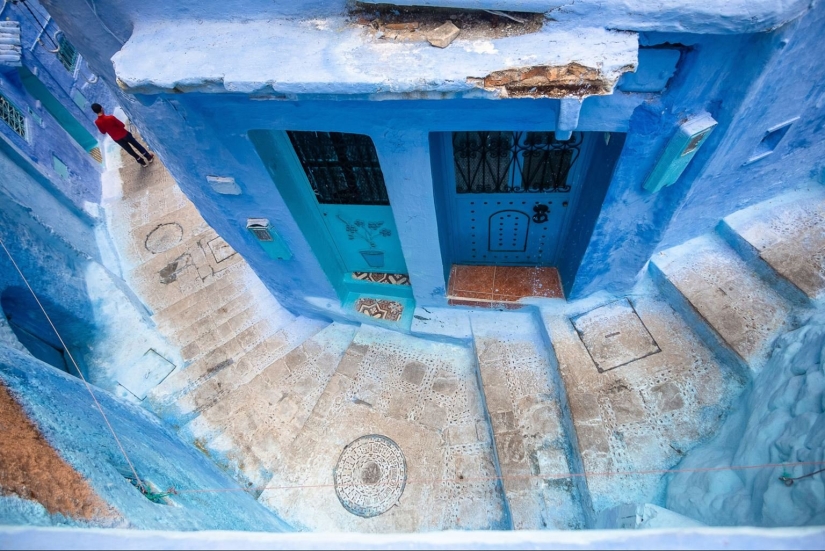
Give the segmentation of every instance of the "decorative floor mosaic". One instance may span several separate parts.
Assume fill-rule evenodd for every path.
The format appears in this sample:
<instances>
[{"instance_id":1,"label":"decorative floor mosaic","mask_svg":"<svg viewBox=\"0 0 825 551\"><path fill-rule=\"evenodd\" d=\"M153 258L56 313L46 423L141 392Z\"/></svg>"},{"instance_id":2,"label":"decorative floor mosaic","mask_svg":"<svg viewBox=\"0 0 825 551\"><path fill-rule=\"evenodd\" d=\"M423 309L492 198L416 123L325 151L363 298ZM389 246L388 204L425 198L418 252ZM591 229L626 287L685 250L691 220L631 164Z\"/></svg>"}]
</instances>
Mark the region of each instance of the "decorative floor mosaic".
<instances>
[{"instance_id":1,"label":"decorative floor mosaic","mask_svg":"<svg viewBox=\"0 0 825 551\"><path fill-rule=\"evenodd\" d=\"M394 322L400 320L403 312L403 305L397 302L383 299L365 298L359 298L355 304L355 309L360 313L375 318Z\"/></svg>"},{"instance_id":2,"label":"decorative floor mosaic","mask_svg":"<svg viewBox=\"0 0 825 551\"><path fill-rule=\"evenodd\" d=\"M353 279L375 283L379 283L395 285L410 285L409 275L405 274L396 274L372 272L352 272Z\"/></svg>"},{"instance_id":3,"label":"decorative floor mosaic","mask_svg":"<svg viewBox=\"0 0 825 551\"><path fill-rule=\"evenodd\" d=\"M357 439L345 447L334 470L334 482L337 497L346 510L353 514L366 518L378 516L397 504L403 493L406 484L407 472L406 460L400 448L393 440L381 435L368 435Z\"/></svg>"}]
</instances>

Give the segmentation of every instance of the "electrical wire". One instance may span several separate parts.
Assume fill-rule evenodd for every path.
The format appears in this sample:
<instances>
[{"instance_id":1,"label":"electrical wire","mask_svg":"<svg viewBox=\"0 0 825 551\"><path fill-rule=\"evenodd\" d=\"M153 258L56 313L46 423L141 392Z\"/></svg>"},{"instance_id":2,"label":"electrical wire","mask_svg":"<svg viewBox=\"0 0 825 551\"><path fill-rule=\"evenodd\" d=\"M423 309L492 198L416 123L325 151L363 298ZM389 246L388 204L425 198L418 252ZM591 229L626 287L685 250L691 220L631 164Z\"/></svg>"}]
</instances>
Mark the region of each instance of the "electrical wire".
<instances>
[{"instance_id":1,"label":"electrical wire","mask_svg":"<svg viewBox=\"0 0 825 551\"><path fill-rule=\"evenodd\" d=\"M576 478L651 475L661 475L683 473L694 473L749 470L771 468L785 468L797 466L824 465L825 461L815 461L811 462L771 463L755 465L678 469L656 469L633 471L624 471L546 474L536 475L493 476L479 477L406 479L406 484L466 483L499 481L505 483L505 490L507 481L569 479ZM321 484L249 487L193 489L185 489L169 488L169 494L211 493L240 491L247 492L251 491L260 492L267 490L294 490L331 488L337 485L333 483Z\"/></svg>"},{"instance_id":2,"label":"electrical wire","mask_svg":"<svg viewBox=\"0 0 825 551\"><path fill-rule=\"evenodd\" d=\"M133 464L110 422L97 398L70 351L42 304L40 300L6 246L1 237L0 240L0 245L3 249L40 308L71 361L89 393L122 454L133 474L141 490L145 489L145 486L139 477Z\"/></svg>"}]
</instances>

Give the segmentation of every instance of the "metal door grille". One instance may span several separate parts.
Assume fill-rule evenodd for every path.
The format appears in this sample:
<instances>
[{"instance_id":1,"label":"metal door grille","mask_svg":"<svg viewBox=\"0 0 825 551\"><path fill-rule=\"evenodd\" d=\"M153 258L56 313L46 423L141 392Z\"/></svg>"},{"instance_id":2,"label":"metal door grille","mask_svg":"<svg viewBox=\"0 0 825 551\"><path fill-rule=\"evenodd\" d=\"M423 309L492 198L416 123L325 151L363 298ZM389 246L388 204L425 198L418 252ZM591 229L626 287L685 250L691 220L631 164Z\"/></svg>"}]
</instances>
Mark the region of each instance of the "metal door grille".
<instances>
[{"instance_id":1,"label":"metal door grille","mask_svg":"<svg viewBox=\"0 0 825 551\"><path fill-rule=\"evenodd\" d=\"M556 140L553 132L457 132L453 133L453 149L457 193L516 193L569 192L571 189L567 182L568 174L579 156L583 139L582 133L576 133L567 141Z\"/></svg>"},{"instance_id":2,"label":"metal door grille","mask_svg":"<svg viewBox=\"0 0 825 551\"><path fill-rule=\"evenodd\" d=\"M288 135L319 203L325 204L372 205L389 205L384 179L372 140L366 135L330 132L289 131Z\"/></svg>"}]
</instances>

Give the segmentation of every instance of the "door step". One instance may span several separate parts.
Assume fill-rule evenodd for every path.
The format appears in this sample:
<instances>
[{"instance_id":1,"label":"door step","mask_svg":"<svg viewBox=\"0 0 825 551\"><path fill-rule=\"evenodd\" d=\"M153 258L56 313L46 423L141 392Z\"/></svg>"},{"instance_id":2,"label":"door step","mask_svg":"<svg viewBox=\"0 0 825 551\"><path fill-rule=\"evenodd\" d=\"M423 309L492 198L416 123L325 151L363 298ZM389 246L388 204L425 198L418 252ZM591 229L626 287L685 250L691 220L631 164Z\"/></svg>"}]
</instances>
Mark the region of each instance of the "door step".
<instances>
[{"instance_id":1,"label":"door step","mask_svg":"<svg viewBox=\"0 0 825 551\"><path fill-rule=\"evenodd\" d=\"M415 306L414 298L373 293L349 292L342 308L346 312L354 312L353 319L366 318L363 322L405 332L409 332L412 323Z\"/></svg>"},{"instance_id":2,"label":"door step","mask_svg":"<svg viewBox=\"0 0 825 551\"><path fill-rule=\"evenodd\" d=\"M451 269L447 297L449 304L455 306L465 306L477 308L493 308L516 309L521 307L519 300L526 297L565 298L557 269L550 267L485 266L471 265L453 265Z\"/></svg>"}]
</instances>

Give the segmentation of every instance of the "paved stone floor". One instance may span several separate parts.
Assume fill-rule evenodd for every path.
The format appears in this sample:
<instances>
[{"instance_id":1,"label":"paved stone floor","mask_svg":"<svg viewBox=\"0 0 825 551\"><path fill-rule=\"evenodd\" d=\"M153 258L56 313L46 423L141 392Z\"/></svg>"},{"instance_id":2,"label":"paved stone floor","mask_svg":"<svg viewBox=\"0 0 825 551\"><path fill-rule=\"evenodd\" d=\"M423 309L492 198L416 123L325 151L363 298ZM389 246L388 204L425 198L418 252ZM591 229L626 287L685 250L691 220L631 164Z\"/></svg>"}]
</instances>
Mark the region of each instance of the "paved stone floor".
<instances>
[{"instance_id":1,"label":"paved stone floor","mask_svg":"<svg viewBox=\"0 0 825 551\"><path fill-rule=\"evenodd\" d=\"M571 529L589 526L595 513L625 503L656 502L663 486L659 470L673 467L688 450L715 432L750 375L743 365L760 361L788 320L794 306L714 234L657 255L650 269L664 296L647 279L633 297L596 297L574 303L545 298L519 311L450 310L467 332L463 344L450 344L372 327L319 321L288 313L278 304L239 255L206 224L158 161L144 170L127 158L120 172L123 194L106 202L107 221L129 284L150 310L159 331L180 350L180 366L156 361L150 387L131 395L179 429L180 434L222 466L263 503L299 529L374 532L456 529ZM780 211L759 215L770 232L749 218L740 219L736 230L773 269L813 299L821 295L821 203L786 207L796 213L791 224ZM786 255L811 257L812 261L798 270Z\"/></svg>"},{"instance_id":2,"label":"paved stone floor","mask_svg":"<svg viewBox=\"0 0 825 551\"><path fill-rule=\"evenodd\" d=\"M308 529L320 531L355 530L365 532L507 528L506 514L496 470L489 426L484 417L473 354L467 347L429 341L377 328L361 326L305 425L286 455L286 461L259 500L282 514L286 521ZM396 505L380 516L361 518L346 511L339 502L333 482L333 472L343 449L358 438L371 433L386 436L398 445L406 459L406 485Z\"/></svg>"},{"instance_id":3,"label":"paved stone floor","mask_svg":"<svg viewBox=\"0 0 825 551\"><path fill-rule=\"evenodd\" d=\"M563 391L553 376L554 370L533 313L508 313L504 319L501 314L477 312L471 319L486 403L491 419L504 487L509 504L513 526L517 529L575 529L586 527L581 500L579 480L568 475L576 469L571 460L573 453L560 406Z\"/></svg>"},{"instance_id":4,"label":"paved stone floor","mask_svg":"<svg viewBox=\"0 0 825 551\"><path fill-rule=\"evenodd\" d=\"M567 394L591 500L596 512L625 503L642 503L656 500L662 474L613 474L668 469L677 464L685 452L714 433L746 382L733 370L722 366L685 323L666 302L656 298L639 297L629 300L624 298L563 314L549 310L543 312L544 322L550 334Z\"/></svg>"}]
</instances>

